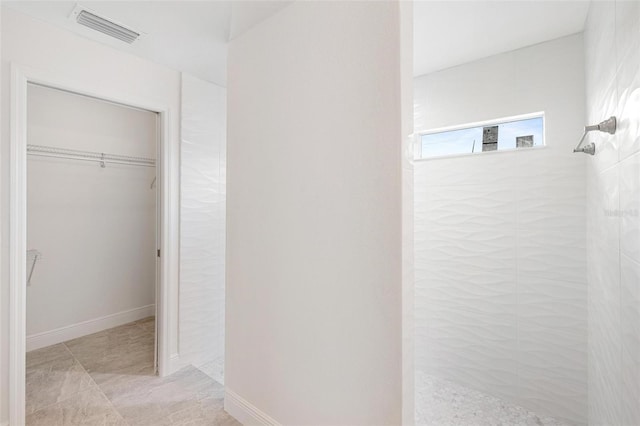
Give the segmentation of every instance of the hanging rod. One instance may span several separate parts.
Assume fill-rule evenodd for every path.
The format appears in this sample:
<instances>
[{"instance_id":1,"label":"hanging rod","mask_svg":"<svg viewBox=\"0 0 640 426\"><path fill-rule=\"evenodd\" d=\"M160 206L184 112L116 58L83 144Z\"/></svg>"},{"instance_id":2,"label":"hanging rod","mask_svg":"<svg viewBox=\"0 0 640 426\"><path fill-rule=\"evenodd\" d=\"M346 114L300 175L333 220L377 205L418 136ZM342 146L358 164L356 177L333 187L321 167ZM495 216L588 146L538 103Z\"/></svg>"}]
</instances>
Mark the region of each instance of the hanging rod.
<instances>
[{"instance_id":1,"label":"hanging rod","mask_svg":"<svg viewBox=\"0 0 640 426\"><path fill-rule=\"evenodd\" d=\"M155 159L143 157L128 156L70 149L30 144L27 147L27 153L31 155L49 157L71 159L87 161L94 161L100 163L101 167L105 167L105 163L125 164L149 167L155 167L156 162Z\"/></svg>"}]
</instances>

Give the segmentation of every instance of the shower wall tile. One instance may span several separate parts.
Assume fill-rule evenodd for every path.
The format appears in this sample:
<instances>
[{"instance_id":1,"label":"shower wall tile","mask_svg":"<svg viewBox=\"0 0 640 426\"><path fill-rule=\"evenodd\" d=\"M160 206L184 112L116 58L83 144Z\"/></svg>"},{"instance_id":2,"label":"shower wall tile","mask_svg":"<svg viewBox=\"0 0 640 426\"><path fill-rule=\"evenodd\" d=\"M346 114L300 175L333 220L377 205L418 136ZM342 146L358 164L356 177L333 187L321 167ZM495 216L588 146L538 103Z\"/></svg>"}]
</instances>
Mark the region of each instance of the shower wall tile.
<instances>
[{"instance_id":1,"label":"shower wall tile","mask_svg":"<svg viewBox=\"0 0 640 426\"><path fill-rule=\"evenodd\" d=\"M432 227L420 234L423 238L419 249L435 264L444 269L456 271L479 270L505 274L514 274L516 266L514 249L515 239L515 194L512 188L495 186L483 189L474 184L456 187L436 187L433 193L425 197L428 208L424 215L424 221L420 224L437 223L438 227Z\"/></svg>"},{"instance_id":2,"label":"shower wall tile","mask_svg":"<svg viewBox=\"0 0 640 426\"><path fill-rule=\"evenodd\" d=\"M571 176L559 176L554 179L546 177L519 182L517 202L518 239L517 250L518 276L530 276L579 283L584 283L586 279L585 264L586 239L584 230L586 223L584 207L586 195L583 185ZM583 175L584 169L575 170L575 175Z\"/></svg>"},{"instance_id":3,"label":"shower wall tile","mask_svg":"<svg viewBox=\"0 0 640 426\"><path fill-rule=\"evenodd\" d=\"M587 355L586 351L587 341L587 294L584 282L571 282L552 280L530 276L520 276L518 280L519 285L518 298L518 374L520 381L519 398L522 405L544 412L553 412L555 416L576 424L586 424Z\"/></svg>"},{"instance_id":4,"label":"shower wall tile","mask_svg":"<svg viewBox=\"0 0 640 426\"><path fill-rule=\"evenodd\" d=\"M588 186L590 191L588 206L588 243L589 327L589 423L596 425L619 425L621 420L621 374L620 287L619 218L616 213L619 208L619 167L616 165L599 174L595 167L590 167Z\"/></svg>"},{"instance_id":5,"label":"shower wall tile","mask_svg":"<svg viewBox=\"0 0 640 426\"><path fill-rule=\"evenodd\" d=\"M620 212L620 190L619 181L620 177L619 168L617 164L603 172L599 172L590 168L591 172L587 180L591 196L589 202L588 220L593 229L588 234L588 242L598 247L606 246L615 248L619 246L620 236L620 222L619 218Z\"/></svg>"},{"instance_id":6,"label":"shower wall tile","mask_svg":"<svg viewBox=\"0 0 640 426\"><path fill-rule=\"evenodd\" d=\"M615 34L616 44L615 49L617 61L615 63L617 73L616 78L618 82L618 94L622 99L625 95L624 92L628 89L634 90L631 84L634 80L640 66L640 56L638 52L640 49L640 2L634 1L618 1L615 5Z\"/></svg>"},{"instance_id":7,"label":"shower wall tile","mask_svg":"<svg viewBox=\"0 0 640 426\"><path fill-rule=\"evenodd\" d=\"M639 295L640 277L639 267L640 253L640 162L639 158L640 144L640 5L637 1L592 2L585 28L585 50L589 59L586 68L589 121L596 122L612 110L619 120L616 135L594 135L597 154L588 161L587 255L589 295L589 423L595 425L640 425L640 299ZM614 56L609 50L612 34ZM613 69L613 82L609 81Z\"/></svg>"},{"instance_id":8,"label":"shower wall tile","mask_svg":"<svg viewBox=\"0 0 640 426\"><path fill-rule=\"evenodd\" d=\"M442 377L469 385L474 388L505 397L513 394L517 388L516 352L517 348L516 305L515 281L506 275L490 273L478 268L474 270L468 268L462 275L453 270L435 272L428 289L428 298L432 302L427 317L429 326L430 360L429 371Z\"/></svg>"},{"instance_id":9,"label":"shower wall tile","mask_svg":"<svg viewBox=\"0 0 640 426\"><path fill-rule=\"evenodd\" d=\"M590 132L586 138L585 143L595 143L597 154L590 159L596 171L601 172L616 164L619 160L619 138L615 135L611 135L605 132ZM601 97L588 97L589 106L587 108L587 122L590 124L596 124L610 117L619 115L617 89L616 81L612 80L606 88Z\"/></svg>"},{"instance_id":10,"label":"shower wall tile","mask_svg":"<svg viewBox=\"0 0 640 426\"><path fill-rule=\"evenodd\" d=\"M585 170L585 159L574 155L570 149L567 153L566 147L577 142L575 138L580 136L580 131L575 129L568 130L561 122L567 118L554 114L549 114L545 111L546 142L548 145L543 149L537 149L527 152L527 155L516 155L515 179L519 186L531 186L546 190L549 195L559 198L566 195L566 185L580 186L583 182ZM575 194L585 194L584 187ZM555 185L548 186L551 181ZM527 192L522 188L520 192Z\"/></svg>"},{"instance_id":11,"label":"shower wall tile","mask_svg":"<svg viewBox=\"0 0 640 426\"><path fill-rule=\"evenodd\" d=\"M623 255L621 259L621 322L622 352L622 403L621 410L622 424L629 425L640 424L640 302L640 264Z\"/></svg>"},{"instance_id":12,"label":"shower wall tile","mask_svg":"<svg viewBox=\"0 0 640 426\"><path fill-rule=\"evenodd\" d=\"M617 93L619 93L618 124L616 135L619 141L619 159L623 160L640 151L640 116L640 71L630 72L624 67L619 73L619 77L617 81Z\"/></svg>"},{"instance_id":13,"label":"shower wall tile","mask_svg":"<svg viewBox=\"0 0 640 426\"><path fill-rule=\"evenodd\" d=\"M587 91L587 123L596 124L609 117L618 113L618 102L616 76L616 34L615 30L616 12L616 5L614 1L593 1L590 10L585 26L584 38L585 44L585 75ZM603 171L617 162L619 154L618 138L605 133L597 132L591 132L584 143L596 143L597 155L590 159L597 171Z\"/></svg>"},{"instance_id":14,"label":"shower wall tile","mask_svg":"<svg viewBox=\"0 0 640 426\"><path fill-rule=\"evenodd\" d=\"M574 36L417 78L414 82L416 131L538 111L545 111L546 146L541 149L420 161L414 167L415 297L416 368L522 405L543 414L561 418L572 424L587 424L587 316L585 179L586 159L571 152L584 122L584 99L582 37ZM494 70L489 78L484 72Z\"/></svg>"},{"instance_id":15,"label":"shower wall tile","mask_svg":"<svg viewBox=\"0 0 640 426\"><path fill-rule=\"evenodd\" d=\"M603 297L602 293L590 295L589 316L598 319L589 323L589 423L595 425L621 425L621 393L622 377L621 360L620 301L619 282Z\"/></svg>"},{"instance_id":16,"label":"shower wall tile","mask_svg":"<svg viewBox=\"0 0 640 426\"><path fill-rule=\"evenodd\" d=\"M592 95L601 99L607 86L615 80L616 64L616 42L615 31L616 1L592 1L585 25L584 37L585 51L585 72L586 88L594 88L600 85L599 90L587 90L588 106L594 106Z\"/></svg>"},{"instance_id":17,"label":"shower wall tile","mask_svg":"<svg viewBox=\"0 0 640 426\"><path fill-rule=\"evenodd\" d=\"M225 254L225 200L226 94L224 89L183 73L182 81L181 140L181 225L180 246L181 250L180 275L180 321L179 338L181 362L193 364L200 367L217 380L222 381L224 360Z\"/></svg>"},{"instance_id":18,"label":"shower wall tile","mask_svg":"<svg viewBox=\"0 0 640 426\"><path fill-rule=\"evenodd\" d=\"M415 221L416 257L427 260L416 265L416 306L427 306L429 309L417 309L416 333L419 337L416 350L423 355L417 361L419 369L445 371L448 379L471 383L474 387L505 396L513 393L517 384L515 357L517 330L515 326L516 308L514 273L516 266L513 250L515 243L515 193L512 187L505 185L484 186L466 183L459 185L430 187L430 191L421 191L423 203L416 203Z\"/></svg>"},{"instance_id":19,"label":"shower wall tile","mask_svg":"<svg viewBox=\"0 0 640 426\"><path fill-rule=\"evenodd\" d=\"M415 169L414 181L415 185L414 189L417 195L431 191L433 187L439 187L443 186L450 187L466 185L481 185L487 187L492 185L505 183L503 176L518 176L518 164L514 161L515 153L499 153L491 155L487 155L480 161L473 156L465 156L422 161Z\"/></svg>"},{"instance_id":20,"label":"shower wall tile","mask_svg":"<svg viewBox=\"0 0 640 426\"><path fill-rule=\"evenodd\" d=\"M621 247L622 253L640 263L640 154L636 154L628 158L621 163L620 178L620 229Z\"/></svg>"},{"instance_id":21,"label":"shower wall tile","mask_svg":"<svg viewBox=\"0 0 640 426\"><path fill-rule=\"evenodd\" d=\"M538 173L514 155L504 155L503 162L512 160L511 167L494 168L495 174L505 173L491 185L474 184L469 180L455 178L456 158L416 164L415 226L416 284L416 367L434 375L515 401L539 412L551 414L577 424L586 424L587 384L587 297L585 265L585 192L583 182L571 174L584 174L583 164L567 162L566 168L549 166L548 155L538 155L541 169L549 168L548 177L534 179ZM514 175L513 163L518 169L517 185L504 183L505 177ZM453 180L457 185L440 185Z\"/></svg>"}]
</instances>

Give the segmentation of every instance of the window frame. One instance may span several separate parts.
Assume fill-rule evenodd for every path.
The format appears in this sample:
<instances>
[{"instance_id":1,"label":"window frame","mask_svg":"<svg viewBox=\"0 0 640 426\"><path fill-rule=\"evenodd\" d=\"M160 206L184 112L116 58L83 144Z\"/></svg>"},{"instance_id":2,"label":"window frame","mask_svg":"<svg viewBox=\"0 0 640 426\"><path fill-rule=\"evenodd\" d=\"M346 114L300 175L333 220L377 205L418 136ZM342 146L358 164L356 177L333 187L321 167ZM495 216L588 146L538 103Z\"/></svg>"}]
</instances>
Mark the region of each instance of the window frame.
<instances>
[{"instance_id":1,"label":"window frame","mask_svg":"<svg viewBox=\"0 0 640 426\"><path fill-rule=\"evenodd\" d=\"M506 153L521 152L547 148L546 123L545 111L536 112L506 117L483 121L467 123L458 125L435 128L418 132L414 134L414 144L413 157L414 161L427 161L453 158L458 157L491 155L499 153ZM482 151L463 153L457 153L431 157L422 157L422 137L426 135L469 129L473 128L499 125L511 122L527 120L535 118L542 118L542 144L529 147L499 149L492 151Z\"/></svg>"}]
</instances>

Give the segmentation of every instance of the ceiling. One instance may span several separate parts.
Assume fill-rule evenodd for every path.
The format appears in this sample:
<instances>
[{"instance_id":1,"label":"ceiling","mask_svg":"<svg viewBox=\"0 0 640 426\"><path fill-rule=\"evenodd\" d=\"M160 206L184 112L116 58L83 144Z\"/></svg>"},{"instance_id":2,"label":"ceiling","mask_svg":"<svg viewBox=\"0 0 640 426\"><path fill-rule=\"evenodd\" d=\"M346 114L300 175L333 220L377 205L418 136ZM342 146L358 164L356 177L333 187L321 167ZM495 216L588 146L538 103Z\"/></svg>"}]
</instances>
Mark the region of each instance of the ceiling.
<instances>
[{"instance_id":1,"label":"ceiling","mask_svg":"<svg viewBox=\"0 0 640 426\"><path fill-rule=\"evenodd\" d=\"M2 4L44 21L67 29L82 36L226 87L226 63L228 42L292 2L291 0L163 1L3 1ZM582 31L588 8L589 1L553 1L533 0L497 1L493 0L445 1L419 1L414 2L414 75L421 75L475 60ZM77 24L69 17L77 3L105 17L143 33L142 37L130 45Z\"/></svg>"},{"instance_id":2,"label":"ceiling","mask_svg":"<svg viewBox=\"0 0 640 426\"><path fill-rule=\"evenodd\" d=\"M94 1L3 1L2 4L38 19L67 29L80 35L149 60L187 73L222 86L226 86L226 63L228 42L292 2L289 1ZM77 24L70 16L77 3L100 15L144 34L131 45L107 36Z\"/></svg>"},{"instance_id":3,"label":"ceiling","mask_svg":"<svg viewBox=\"0 0 640 426\"><path fill-rule=\"evenodd\" d=\"M506 52L583 31L590 1L509 1L477 0L475 1L414 1L414 76L419 76L493 55Z\"/></svg>"}]
</instances>

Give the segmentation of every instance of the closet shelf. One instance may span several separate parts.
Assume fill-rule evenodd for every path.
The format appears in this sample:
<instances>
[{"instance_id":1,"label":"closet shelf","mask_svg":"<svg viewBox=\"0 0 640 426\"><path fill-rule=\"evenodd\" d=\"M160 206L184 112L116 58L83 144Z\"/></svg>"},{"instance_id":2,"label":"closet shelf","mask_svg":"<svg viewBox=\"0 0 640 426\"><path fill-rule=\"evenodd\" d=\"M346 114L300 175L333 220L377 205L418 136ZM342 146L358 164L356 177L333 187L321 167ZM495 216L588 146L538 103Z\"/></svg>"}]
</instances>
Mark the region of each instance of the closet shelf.
<instances>
[{"instance_id":1,"label":"closet shelf","mask_svg":"<svg viewBox=\"0 0 640 426\"><path fill-rule=\"evenodd\" d=\"M88 161L94 161L99 163L104 168L106 163L125 164L149 167L155 167L157 161L152 158L129 156L96 152L69 149L39 145L33 145L29 144L27 147L27 153L30 155L70 159Z\"/></svg>"}]
</instances>

